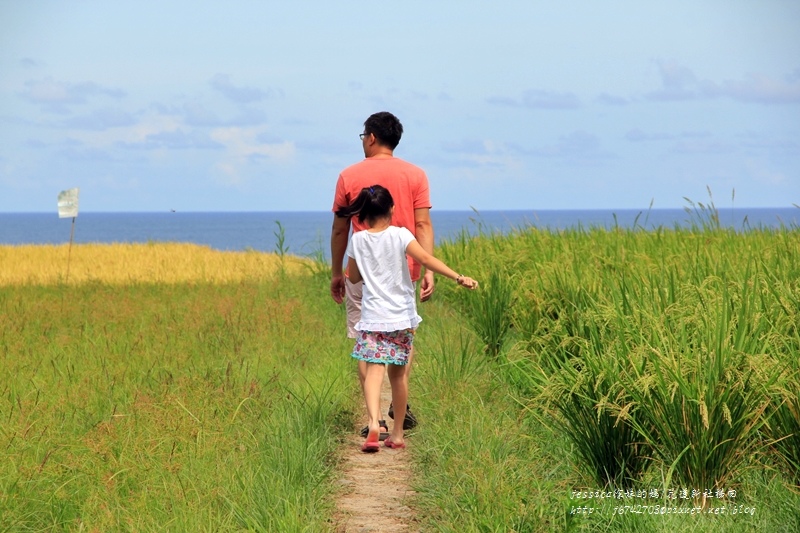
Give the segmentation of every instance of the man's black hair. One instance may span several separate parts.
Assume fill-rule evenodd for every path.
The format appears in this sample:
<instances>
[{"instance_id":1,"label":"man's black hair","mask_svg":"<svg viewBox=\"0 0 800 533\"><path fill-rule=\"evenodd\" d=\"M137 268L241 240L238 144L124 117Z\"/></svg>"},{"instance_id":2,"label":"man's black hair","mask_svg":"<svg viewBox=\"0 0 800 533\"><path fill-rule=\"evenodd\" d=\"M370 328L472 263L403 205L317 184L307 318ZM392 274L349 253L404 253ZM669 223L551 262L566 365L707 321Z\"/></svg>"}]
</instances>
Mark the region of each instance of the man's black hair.
<instances>
[{"instance_id":1,"label":"man's black hair","mask_svg":"<svg viewBox=\"0 0 800 533\"><path fill-rule=\"evenodd\" d=\"M380 144L394 150L399 143L403 132L403 127L398 118L391 113L385 111L372 114L364 123L364 132L368 134L370 133L374 135Z\"/></svg>"}]
</instances>

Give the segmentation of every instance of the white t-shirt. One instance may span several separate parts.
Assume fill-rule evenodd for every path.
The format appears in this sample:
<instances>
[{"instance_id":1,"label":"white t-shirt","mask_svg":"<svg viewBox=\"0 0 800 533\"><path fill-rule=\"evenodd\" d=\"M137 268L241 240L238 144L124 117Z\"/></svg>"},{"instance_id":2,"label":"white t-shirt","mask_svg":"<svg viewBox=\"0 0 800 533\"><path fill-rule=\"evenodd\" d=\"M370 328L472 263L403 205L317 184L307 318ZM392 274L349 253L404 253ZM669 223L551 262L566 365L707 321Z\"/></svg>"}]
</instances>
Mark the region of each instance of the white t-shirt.
<instances>
[{"instance_id":1,"label":"white t-shirt","mask_svg":"<svg viewBox=\"0 0 800 533\"><path fill-rule=\"evenodd\" d=\"M353 234L348 244L347 256L354 258L364 282L360 321L354 326L357 331L378 331L385 332L416 328L422 319L416 312L415 288L411 280L405 251L409 243L415 239L412 233L404 227L391 226L379 232L360 231Z\"/></svg>"}]
</instances>

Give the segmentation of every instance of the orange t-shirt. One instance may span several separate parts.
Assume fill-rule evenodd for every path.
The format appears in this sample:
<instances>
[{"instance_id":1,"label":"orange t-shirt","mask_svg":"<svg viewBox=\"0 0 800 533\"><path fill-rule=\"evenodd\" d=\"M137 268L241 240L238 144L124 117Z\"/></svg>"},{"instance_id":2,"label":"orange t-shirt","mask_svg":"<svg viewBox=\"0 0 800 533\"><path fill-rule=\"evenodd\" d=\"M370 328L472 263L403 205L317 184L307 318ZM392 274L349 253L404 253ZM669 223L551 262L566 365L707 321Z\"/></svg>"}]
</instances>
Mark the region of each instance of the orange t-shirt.
<instances>
[{"instance_id":1,"label":"orange t-shirt","mask_svg":"<svg viewBox=\"0 0 800 533\"><path fill-rule=\"evenodd\" d=\"M429 186L427 176L422 169L401 159L393 157L389 158L372 157L355 164L342 171L337 181L332 211L336 212L339 208L349 206L363 188L378 184L388 189L392 196L395 205L392 220L392 225L408 228L416 237L414 209L431 208ZM420 278L421 266L408 256L411 278L414 282ZM353 233L367 228L366 221L360 224L357 217L351 217Z\"/></svg>"}]
</instances>

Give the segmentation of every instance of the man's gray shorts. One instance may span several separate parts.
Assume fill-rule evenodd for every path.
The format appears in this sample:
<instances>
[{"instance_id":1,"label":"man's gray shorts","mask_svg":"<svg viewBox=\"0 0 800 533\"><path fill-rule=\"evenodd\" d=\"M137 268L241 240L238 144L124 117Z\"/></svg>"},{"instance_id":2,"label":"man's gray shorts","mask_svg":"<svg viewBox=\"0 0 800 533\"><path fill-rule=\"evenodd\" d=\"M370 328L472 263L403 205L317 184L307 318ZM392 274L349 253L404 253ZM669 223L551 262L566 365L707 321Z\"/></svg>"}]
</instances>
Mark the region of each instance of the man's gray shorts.
<instances>
[{"instance_id":1,"label":"man's gray shorts","mask_svg":"<svg viewBox=\"0 0 800 533\"><path fill-rule=\"evenodd\" d=\"M345 304L346 306L348 338L356 339L357 333L354 327L360 319L361 313L361 304L363 292L363 282L351 283L349 279L345 278L346 300Z\"/></svg>"}]
</instances>

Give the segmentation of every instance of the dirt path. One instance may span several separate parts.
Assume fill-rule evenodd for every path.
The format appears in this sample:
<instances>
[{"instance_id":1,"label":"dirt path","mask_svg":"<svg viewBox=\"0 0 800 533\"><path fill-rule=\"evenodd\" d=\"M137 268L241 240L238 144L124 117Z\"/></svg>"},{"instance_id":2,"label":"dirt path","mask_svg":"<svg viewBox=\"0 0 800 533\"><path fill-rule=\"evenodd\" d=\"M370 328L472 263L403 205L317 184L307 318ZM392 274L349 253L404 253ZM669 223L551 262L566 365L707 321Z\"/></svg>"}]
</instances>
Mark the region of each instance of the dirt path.
<instances>
[{"instance_id":1,"label":"dirt path","mask_svg":"<svg viewBox=\"0 0 800 533\"><path fill-rule=\"evenodd\" d=\"M379 453L367 454L359 451L364 439L358 435L358 430L366 424L367 419L364 413L354 433L345 443L342 483L342 489L337 501L338 514L336 531L342 533L364 533L378 531L389 533L417 531L410 509L406 504L407 497L414 494L409 486L410 470L407 463L408 459L406 450L393 450L381 446ZM385 375L381 393L382 416L385 416L391 400L390 384ZM391 429L392 420L387 419Z\"/></svg>"}]
</instances>

